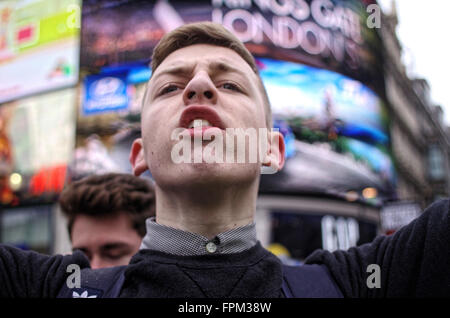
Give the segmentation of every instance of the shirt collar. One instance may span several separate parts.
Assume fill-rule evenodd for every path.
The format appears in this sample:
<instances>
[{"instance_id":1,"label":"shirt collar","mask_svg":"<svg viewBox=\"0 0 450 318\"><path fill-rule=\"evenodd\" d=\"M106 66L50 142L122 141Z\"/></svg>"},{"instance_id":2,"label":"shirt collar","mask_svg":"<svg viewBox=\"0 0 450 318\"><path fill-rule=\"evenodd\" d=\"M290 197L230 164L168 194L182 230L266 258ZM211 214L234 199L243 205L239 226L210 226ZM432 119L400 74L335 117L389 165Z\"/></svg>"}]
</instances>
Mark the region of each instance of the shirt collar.
<instances>
[{"instance_id":1,"label":"shirt collar","mask_svg":"<svg viewBox=\"0 0 450 318\"><path fill-rule=\"evenodd\" d=\"M256 228L254 222L245 226L233 229L219 234L211 240L206 237L198 234L185 231L156 223L155 218L153 217L146 220L146 226L147 232L142 242L140 249L149 249L176 255L185 256L191 256L215 254L229 254L242 252L256 245L257 241L256 234Z\"/></svg>"}]
</instances>

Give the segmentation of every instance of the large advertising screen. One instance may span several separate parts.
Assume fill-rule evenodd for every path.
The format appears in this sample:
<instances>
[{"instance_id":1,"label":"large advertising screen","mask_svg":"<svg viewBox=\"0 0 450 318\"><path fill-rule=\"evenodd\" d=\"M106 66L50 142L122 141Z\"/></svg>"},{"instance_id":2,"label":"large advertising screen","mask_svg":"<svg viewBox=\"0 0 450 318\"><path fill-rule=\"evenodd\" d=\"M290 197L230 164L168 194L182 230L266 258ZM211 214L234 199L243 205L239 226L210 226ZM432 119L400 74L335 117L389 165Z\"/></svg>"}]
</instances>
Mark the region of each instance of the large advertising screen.
<instances>
[{"instance_id":1,"label":"large advertising screen","mask_svg":"<svg viewBox=\"0 0 450 318\"><path fill-rule=\"evenodd\" d=\"M81 5L81 0L17 0L9 1L0 1L0 104L20 97L54 89L73 85L78 81L79 57L79 40Z\"/></svg>"},{"instance_id":2,"label":"large advertising screen","mask_svg":"<svg viewBox=\"0 0 450 318\"><path fill-rule=\"evenodd\" d=\"M342 198L351 201L361 200L375 204L394 197L395 172L390 151L389 120L382 97L384 93L381 53L381 41L376 30L369 27L367 5L375 1L346 0L238 1L216 0L192 1L161 0L153 1L88 1L83 2L80 63L83 73L90 74L85 81L85 90L98 80L114 84L115 89L104 103L98 103L90 88L83 102L84 121L94 114L101 117L113 112L121 114L128 108L121 102L128 99L129 103L135 103L123 87L136 87L127 82L131 75L119 73L132 63L148 63L155 45L164 34L182 24L206 20L221 23L238 37L256 57L272 106L276 126L284 133L287 146L287 160L284 170L274 175L264 175L261 179L261 192L324 195ZM109 76L105 70L118 74Z\"/></svg>"},{"instance_id":3,"label":"large advertising screen","mask_svg":"<svg viewBox=\"0 0 450 318\"><path fill-rule=\"evenodd\" d=\"M182 24L198 21L211 21L220 23L233 32L249 49L254 55L258 56L298 62L318 67L331 69L377 87L381 88L382 75L379 70L381 57L380 40L375 30L368 27L366 22L368 15L365 3L374 2L370 0L286 0L282 1L266 0L246 0L242 1L214 0L183 1L177 0L156 0L151 1L135 0L114 1L108 0L87 0L83 2L81 43L82 47L80 58L81 68L90 71L97 70L106 65L117 64L140 60L149 60L154 47L164 34Z\"/></svg>"},{"instance_id":4,"label":"large advertising screen","mask_svg":"<svg viewBox=\"0 0 450 318\"><path fill-rule=\"evenodd\" d=\"M122 69L118 72L117 68L113 67L98 74L86 76L82 84L81 97L76 124L77 128L77 135L74 156L69 166L69 176L70 180L76 180L92 174L98 174L110 172L120 172L131 173L132 169L128 158L132 143L135 139L140 137L140 120L141 102L146 82L149 78L150 72L147 66L138 65L133 67L128 67L126 72Z\"/></svg>"},{"instance_id":5,"label":"large advertising screen","mask_svg":"<svg viewBox=\"0 0 450 318\"><path fill-rule=\"evenodd\" d=\"M280 192L322 194L351 199L349 195L356 195L362 199L388 198L392 195L395 173L390 151L388 117L383 101L370 89L360 82L338 73L297 63L268 59L258 59L261 74L270 99L275 123L287 123L289 133L295 135L295 141L287 138L289 151L285 168L279 174L272 176L263 176L261 190L269 192ZM372 193L364 196L363 189L371 189Z\"/></svg>"}]
</instances>

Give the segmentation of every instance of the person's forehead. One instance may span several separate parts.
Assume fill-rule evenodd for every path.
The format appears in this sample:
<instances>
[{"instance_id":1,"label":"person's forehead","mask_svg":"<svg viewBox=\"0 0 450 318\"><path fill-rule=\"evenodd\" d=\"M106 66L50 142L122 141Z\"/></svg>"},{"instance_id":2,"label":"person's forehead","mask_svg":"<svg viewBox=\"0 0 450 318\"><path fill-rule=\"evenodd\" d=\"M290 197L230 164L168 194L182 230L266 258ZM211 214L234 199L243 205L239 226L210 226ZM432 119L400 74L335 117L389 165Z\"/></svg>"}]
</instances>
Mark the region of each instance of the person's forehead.
<instances>
[{"instance_id":1,"label":"person's forehead","mask_svg":"<svg viewBox=\"0 0 450 318\"><path fill-rule=\"evenodd\" d=\"M193 71L197 68L202 67L213 71L218 70L234 72L237 72L252 79L254 72L245 60L236 52L231 49L219 46L204 44L195 44L177 50L168 55L162 62L157 69L153 77L155 78L162 73L172 70L179 71Z\"/></svg>"},{"instance_id":2,"label":"person's forehead","mask_svg":"<svg viewBox=\"0 0 450 318\"><path fill-rule=\"evenodd\" d=\"M72 240L74 245L91 245L93 244L97 246L114 243L125 243L129 241L130 237L124 234L134 231L129 216L124 213L118 213L117 215L107 216L99 216L79 215L75 218L72 230Z\"/></svg>"},{"instance_id":3,"label":"person's forehead","mask_svg":"<svg viewBox=\"0 0 450 318\"><path fill-rule=\"evenodd\" d=\"M131 220L130 216L123 212L116 212L109 215L94 215L80 214L75 217L73 224L73 230L78 230L88 235L93 235L102 234L110 232L113 227L116 231L120 229L133 229ZM92 231L92 229L96 229L96 231Z\"/></svg>"}]
</instances>

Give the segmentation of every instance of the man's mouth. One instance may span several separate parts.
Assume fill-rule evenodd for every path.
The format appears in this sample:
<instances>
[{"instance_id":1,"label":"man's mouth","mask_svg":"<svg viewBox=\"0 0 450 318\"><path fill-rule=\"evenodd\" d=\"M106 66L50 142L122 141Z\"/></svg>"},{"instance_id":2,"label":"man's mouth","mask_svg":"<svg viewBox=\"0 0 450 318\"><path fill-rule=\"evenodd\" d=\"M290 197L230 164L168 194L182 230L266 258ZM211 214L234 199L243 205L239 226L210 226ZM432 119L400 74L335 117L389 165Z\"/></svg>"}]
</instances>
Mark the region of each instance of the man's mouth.
<instances>
[{"instance_id":1,"label":"man's mouth","mask_svg":"<svg viewBox=\"0 0 450 318\"><path fill-rule=\"evenodd\" d=\"M225 130L225 127L222 121L216 111L209 106L188 106L182 113L179 122L179 127L188 129L191 136L195 135L200 133L202 135L206 130L214 128L222 130Z\"/></svg>"}]
</instances>

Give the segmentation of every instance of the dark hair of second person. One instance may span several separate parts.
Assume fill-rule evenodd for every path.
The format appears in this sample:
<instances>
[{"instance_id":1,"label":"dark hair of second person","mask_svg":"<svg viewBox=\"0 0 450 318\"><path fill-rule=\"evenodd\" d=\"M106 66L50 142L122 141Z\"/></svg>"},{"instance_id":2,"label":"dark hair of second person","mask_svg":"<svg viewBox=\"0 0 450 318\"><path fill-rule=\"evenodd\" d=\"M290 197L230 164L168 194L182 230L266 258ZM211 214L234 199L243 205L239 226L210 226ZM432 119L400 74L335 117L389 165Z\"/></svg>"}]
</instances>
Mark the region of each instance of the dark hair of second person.
<instances>
[{"instance_id":1,"label":"dark hair of second person","mask_svg":"<svg viewBox=\"0 0 450 318\"><path fill-rule=\"evenodd\" d=\"M68 229L73 248L81 250L87 255L93 268L114 266L127 264L132 255L138 251L142 238L145 234L145 220L155 215L155 198L152 184L144 179L128 174L114 173L89 176L68 185L61 194L59 201L63 213L68 219Z\"/></svg>"}]
</instances>

